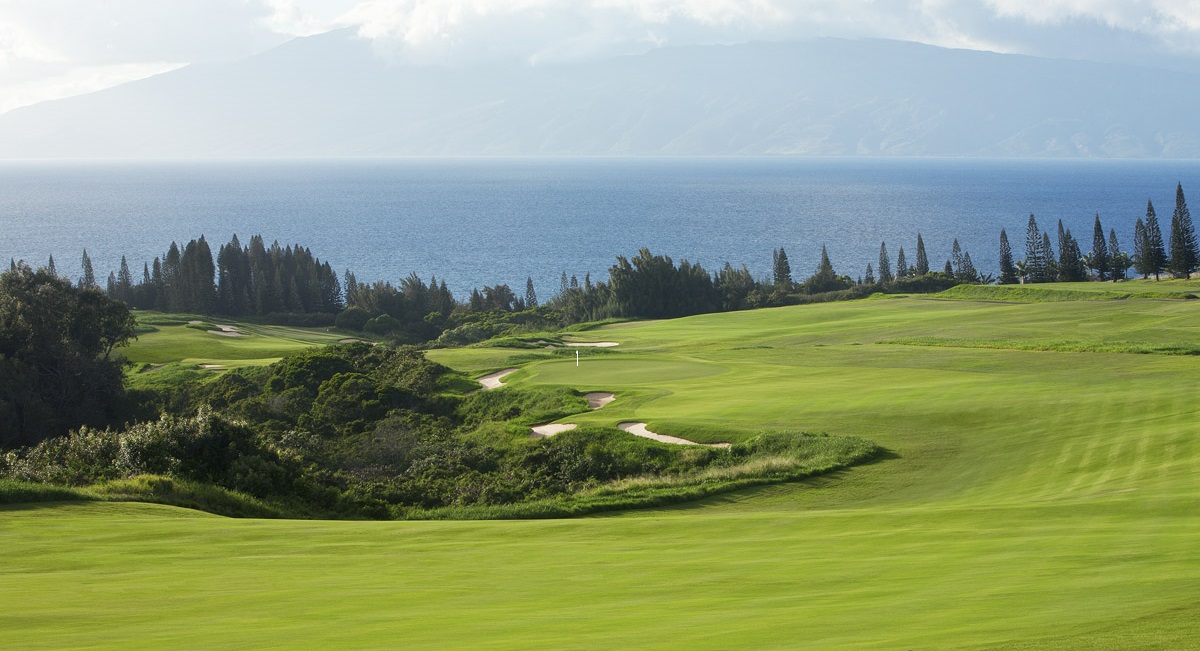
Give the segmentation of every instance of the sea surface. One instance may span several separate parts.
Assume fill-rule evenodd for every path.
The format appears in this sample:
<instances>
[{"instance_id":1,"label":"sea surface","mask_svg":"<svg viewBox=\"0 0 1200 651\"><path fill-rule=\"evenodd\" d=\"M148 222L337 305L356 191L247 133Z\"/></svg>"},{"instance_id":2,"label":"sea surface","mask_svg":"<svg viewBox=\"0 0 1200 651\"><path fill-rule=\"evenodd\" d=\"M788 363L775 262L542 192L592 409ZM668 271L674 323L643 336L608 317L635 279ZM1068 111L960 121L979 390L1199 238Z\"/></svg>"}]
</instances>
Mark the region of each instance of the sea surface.
<instances>
[{"instance_id":1,"label":"sea surface","mask_svg":"<svg viewBox=\"0 0 1200 651\"><path fill-rule=\"evenodd\" d=\"M340 271L352 269L360 281L398 280L411 273L445 280L460 299L472 288L507 283L521 294L529 276L543 301L558 290L561 273L602 280L618 255L635 256L639 248L699 263L712 272L728 262L767 278L773 249L784 247L798 281L813 272L824 244L837 271L858 278L886 242L893 265L902 245L911 265L921 232L933 267L941 268L956 237L981 271L996 272L1000 229L1006 228L1016 256L1022 258L1027 217L1032 213L1053 238L1059 218L1074 232L1084 252L1091 250L1093 218L1098 212L1106 230L1115 227L1124 249L1131 248L1133 225L1152 198L1165 232L1172 212L1177 181L1200 202L1200 161L1078 161L942 159L654 159L554 159L318 160L235 162L0 162L0 256L42 265L53 255L59 272L77 277L85 247L102 282L125 254L137 281L144 263L162 255L170 244L205 235L215 251L235 233L245 244L254 233L285 245L299 243Z\"/></svg>"}]
</instances>

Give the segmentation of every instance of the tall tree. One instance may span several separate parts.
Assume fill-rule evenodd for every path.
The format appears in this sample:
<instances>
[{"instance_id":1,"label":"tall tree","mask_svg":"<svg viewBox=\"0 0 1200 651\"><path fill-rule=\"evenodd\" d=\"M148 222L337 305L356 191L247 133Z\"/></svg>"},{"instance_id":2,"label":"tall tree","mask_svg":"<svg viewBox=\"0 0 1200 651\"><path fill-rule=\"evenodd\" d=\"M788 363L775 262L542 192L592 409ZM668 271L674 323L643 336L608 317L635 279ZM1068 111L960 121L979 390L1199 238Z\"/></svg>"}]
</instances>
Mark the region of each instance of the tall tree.
<instances>
[{"instance_id":1,"label":"tall tree","mask_svg":"<svg viewBox=\"0 0 1200 651\"><path fill-rule=\"evenodd\" d=\"M1031 212L1027 226L1025 250L1025 264L1029 282L1036 283L1046 282L1046 262L1042 256L1042 235L1036 221L1035 217Z\"/></svg>"},{"instance_id":2,"label":"tall tree","mask_svg":"<svg viewBox=\"0 0 1200 651\"><path fill-rule=\"evenodd\" d=\"M1188 209L1181 184L1177 184L1176 203L1170 226L1169 250L1170 254L1166 267L1175 278L1186 278L1197 269L1197 264L1200 259L1200 250L1193 222Z\"/></svg>"},{"instance_id":3,"label":"tall tree","mask_svg":"<svg viewBox=\"0 0 1200 651\"><path fill-rule=\"evenodd\" d=\"M0 377L5 378L0 384L0 448L31 444L85 425L104 427L116 419L122 395L122 364L110 356L112 350L133 336L134 320L127 307L91 286L78 288L44 268L34 271L20 262L16 269L0 274Z\"/></svg>"},{"instance_id":4,"label":"tall tree","mask_svg":"<svg viewBox=\"0 0 1200 651\"><path fill-rule=\"evenodd\" d=\"M81 288L94 288L97 286L92 263L85 248L82 253L81 264L82 272L77 285Z\"/></svg>"},{"instance_id":5,"label":"tall tree","mask_svg":"<svg viewBox=\"0 0 1200 651\"><path fill-rule=\"evenodd\" d=\"M930 272L928 259L922 237L918 232L917 239L916 262L913 271L915 276L924 276Z\"/></svg>"},{"instance_id":6,"label":"tall tree","mask_svg":"<svg viewBox=\"0 0 1200 651\"><path fill-rule=\"evenodd\" d=\"M1166 254L1161 231L1152 202L1148 200L1145 225L1146 257L1144 263L1146 267L1155 277L1156 282L1166 265Z\"/></svg>"},{"instance_id":7,"label":"tall tree","mask_svg":"<svg viewBox=\"0 0 1200 651\"><path fill-rule=\"evenodd\" d=\"M868 262L865 275L864 282L867 284L874 284L876 280L872 264Z\"/></svg>"},{"instance_id":8,"label":"tall tree","mask_svg":"<svg viewBox=\"0 0 1200 651\"><path fill-rule=\"evenodd\" d=\"M50 255L48 260L47 269L50 274L54 276L58 276L57 275L56 265L54 260L53 255Z\"/></svg>"},{"instance_id":9,"label":"tall tree","mask_svg":"<svg viewBox=\"0 0 1200 651\"><path fill-rule=\"evenodd\" d=\"M1130 261L1128 255L1124 252L1120 250L1119 243L1115 229L1110 229L1108 247L1110 276L1113 281L1126 279L1127 272L1130 266Z\"/></svg>"},{"instance_id":10,"label":"tall tree","mask_svg":"<svg viewBox=\"0 0 1200 651\"><path fill-rule=\"evenodd\" d=\"M896 268L896 279L905 278L909 275L909 268L907 264L903 247L902 246L898 249Z\"/></svg>"},{"instance_id":11,"label":"tall tree","mask_svg":"<svg viewBox=\"0 0 1200 651\"><path fill-rule=\"evenodd\" d=\"M524 299L526 307L530 309L538 307L539 303L533 282L531 277L527 277L527 281L525 291L525 297Z\"/></svg>"},{"instance_id":12,"label":"tall tree","mask_svg":"<svg viewBox=\"0 0 1200 651\"><path fill-rule=\"evenodd\" d=\"M1135 224L1132 261L1135 272L1142 275L1143 279L1147 279L1151 272L1152 274L1150 261L1153 257L1148 248L1148 239L1144 223L1142 219L1138 218Z\"/></svg>"},{"instance_id":13,"label":"tall tree","mask_svg":"<svg viewBox=\"0 0 1200 651\"><path fill-rule=\"evenodd\" d=\"M1042 275L1042 282L1053 282L1057 277L1057 272L1053 247L1048 233L1042 232L1042 242L1039 248L1039 257L1043 266Z\"/></svg>"},{"instance_id":14,"label":"tall tree","mask_svg":"<svg viewBox=\"0 0 1200 651\"><path fill-rule=\"evenodd\" d=\"M1099 281L1103 281L1108 280L1111 274L1111 261L1105 239L1105 237L1098 212L1096 213L1094 222L1092 255L1093 267L1096 270Z\"/></svg>"},{"instance_id":15,"label":"tall tree","mask_svg":"<svg viewBox=\"0 0 1200 651\"><path fill-rule=\"evenodd\" d=\"M1068 229L1062 229L1061 219L1059 225L1060 236L1059 253L1057 268L1057 279L1062 282L1081 282L1087 279L1086 269L1083 264L1081 251L1077 241Z\"/></svg>"},{"instance_id":16,"label":"tall tree","mask_svg":"<svg viewBox=\"0 0 1200 651\"><path fill-rule=\"evenodd\" d=\"M1000 271L999 284L1017 284L1019 280L1013 258L1010 244L1005 230L1002 228L1000 236L1000 252L999 267Z\"/></svg>"},{"instance_id":17,"label":"tall tree","mask_svg":"<svg viewBox=\"0 0 1200 651\"><path fill-rule=\"evenodd\" d=\"M791 270L789 261L786 252L781 246L777 251L773 251L773 273L774 285L782 287L790 287L792 283Z\"/></svg>"},{"instance_id":18,"label":"tall tree","mask_svg":"<svg viewBox=\"0 0 1200 651\"><path fill-rule=\"evenodd\" d=\"M953 241L952 246L951 260L953 265L954 273L956 277L958 276L963 267L963 256L961 247L956 237Z\"/></svg>"},{"instance_id":19,"label":"tall tree","mask_svg":"<svg viewBox=\"0 0 1200 651\"><path fill-rule=\"evenodd\" d=\"M891 269L891 262L886 247L886 243L882 242L880 248L878 268L879 276L879 282L884 283L889 283L893 281L893 277Z\"/></svg>"}]
</instances>

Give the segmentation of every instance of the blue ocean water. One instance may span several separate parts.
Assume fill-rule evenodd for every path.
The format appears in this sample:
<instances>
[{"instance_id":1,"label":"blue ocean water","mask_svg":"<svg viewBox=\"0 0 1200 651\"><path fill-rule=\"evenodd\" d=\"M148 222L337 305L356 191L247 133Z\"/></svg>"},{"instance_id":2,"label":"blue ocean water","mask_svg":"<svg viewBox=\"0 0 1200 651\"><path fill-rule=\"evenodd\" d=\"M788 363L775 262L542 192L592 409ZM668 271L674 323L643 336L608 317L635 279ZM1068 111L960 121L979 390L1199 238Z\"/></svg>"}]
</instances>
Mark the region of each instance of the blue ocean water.
<instances>
[{"instance_id":1,"label":"blue ocean water","mask_svg":"<svg viewBox=\"0 0 1200 651\"><path fill-rule=\"evenodd\" d=\"M1059 218L1073 231L1085 252L1091 248L1093 215L1099 213L1106 229L1115 228L1125 249L1132 244L1132 226L1152 198L1165 229L1173 209L1176 183L1200 193L1200 161L1058 161L769 158L765 159L565 159L351 160L244 162L7 162L0 165L0 256L42 264L53 254L60 272L76 277L86 247L101 280L127 256L137 280L144 262L164 253L169 243L206 235L214 250L236 233L245 242L256 232L270 241L305 244L340 272L351 268L360 280L397 280L414 271L426 280L435 273L461 298L471 287L508 283L520 292L529 276L544 299L557 291L561 272L603 280L617 255L633 256L642 247L715 270L726 263L746 264L755 275L769 276L772 248L785 247L798 280L812 273L824 243L838 272L860 277L885 240L893 263L901 245L913 262L917 232L921 232L933 266L942 267L956 237L982 271L996 271L1000 228L1007 229L1017 257L1022 255L1026 221L1031 212L1052 236Z\"/></svg>"}]
</instances>

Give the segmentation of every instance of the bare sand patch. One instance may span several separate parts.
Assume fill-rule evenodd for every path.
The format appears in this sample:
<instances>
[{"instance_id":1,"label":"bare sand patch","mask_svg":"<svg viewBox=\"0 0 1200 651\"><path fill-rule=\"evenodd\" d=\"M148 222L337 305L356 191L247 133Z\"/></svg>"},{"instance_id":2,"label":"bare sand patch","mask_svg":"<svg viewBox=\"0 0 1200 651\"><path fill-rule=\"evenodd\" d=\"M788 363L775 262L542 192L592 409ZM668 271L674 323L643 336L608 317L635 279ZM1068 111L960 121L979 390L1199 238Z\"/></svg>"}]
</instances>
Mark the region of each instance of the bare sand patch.
<instances>
[{"instance_id":1,"label":"bare sand patch","mask_svg":"<svg viewBox=\"0 0 1200 651\"><path fill-rule=\"evenodd\" d=\"M703 445L708 447L727 448L732 445L728 443L708 444L697 443L689 440L676 437L654 433L647 429L647 424L642 422L622 422L617 425L618 428L633 435L665 443L687 445Z\"/></svg>"},{"instance_id":2,"label":"bare sand patch","mask_svg":"<svg viewBox=\"0 0 1200 651\"><path fill-rule=\"evenodd\" d=\"M561 424L551 423L532 427L531 428L530 438L545 438L553 436L557 434L575 429L578 424Z\"/></svg>"},{"instance_id":3,"label":"bare sand patch","mask_svg":"<svg viewBox=\"0 0 1200 651\"><path fill-rule=\"evenodd\" d=\"M601 348L614 347L620 344L617 342L566 342L565 345L571 347L592 347Z\"/></svg>"},{"instance_id":4,"label":"bare sand patch","mask_svg":"<svg viewBox=\"0 0 1200 651\"><path fill-rule=\"evenodd\" d=\"M599 409L615 400L615 394L607 392L592 392L584 395L590 409Z\"/></svg>"},{"instance_id":5,"label":"bare sand patch","mask_svg":"<svg viewBox=\"0 0 1200 651\"><path fill-rule=\"evenodd\" d=\"M338 341L338 343L350 343L363 342L364 340L356 338L343 338Z\"/></svg>"},{"instance_id":6,"label":"bare sand patch","mask_svg":"<svg viewBox=\"0 0 1200 651\"><path fill-rule=\"evenodd\" d=\"M501 381L503 378L517 371L515 368L509 368L476 379L482 386L482 390L489 390L499 388L504 385Z\"/></svg>"},{"instance_id":7,"label":"bare sand patch","mask_svg":"<svg viewBox=\"0 0 1200 651\"><path fill-rule=\"evenodd\" d=\"M213 364L201 364L200 367L206 369L222 369L226 366L222 364Z\"/></svg>"},{"instance_id":8,"label":"bare sand patch","mask_svg":"<svg viewBox=\"0 0 1200 651\"><path fill-rule=\"evenodd\" d=\"M221 336L228 337L247 337L248 335L244 333L239 332L235 330L208 330L209 333Z\"/></svg>"}]
</instances>

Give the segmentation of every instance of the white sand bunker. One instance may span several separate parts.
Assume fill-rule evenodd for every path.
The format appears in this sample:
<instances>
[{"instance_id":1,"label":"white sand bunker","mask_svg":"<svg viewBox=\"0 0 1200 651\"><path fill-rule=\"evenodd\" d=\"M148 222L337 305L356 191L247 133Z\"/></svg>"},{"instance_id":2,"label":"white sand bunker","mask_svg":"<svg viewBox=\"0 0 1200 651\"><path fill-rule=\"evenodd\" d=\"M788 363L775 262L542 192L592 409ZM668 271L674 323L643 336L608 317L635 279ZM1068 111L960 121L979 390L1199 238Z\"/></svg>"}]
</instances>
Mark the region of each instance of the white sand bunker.
<instances>
[{"instance_id":1,"label":"white sand bunker","mask_svg":"<svg viewBox=\"0 0 1200 651\"><path fill-rule=\"evenodd\" d=\"M705 444L699 443L676 437L658 434L648 430L646 423L638 422L622 422L617 425L618 428L636 436L646 438L665 443L687 445L703 445L709 447L726 448L730 447L730 443Z\"/></svg>"},{"instance_id":2,"label":"white sand bunker","mask_svg":"<svg viewBox=\"0 0 1200 651\"><path fill-rule=\"evenodd\" d=\"M500 381L505 377L517 371L515 368L509 368L476 379L482 386L482 390L488 390L500 388L504 384Z\"/></svg>"},{"instance_id":3,"label":"white sand bunker","mask_svg":"<svg viewBox=\"0 0 1200 651\"><path fill-rule=\"evenodd\" d=\"M214 324L219 330L209 330L210 333L228 337L244 337L249 335L239 332L237 326L229 325Z\"/></svg>"},{"instance_id":4,"label":"white sand bunker","mask_svg":"<svg viewBox=\"0 0 1200 651\"><path fill-rule=\"evenodd\" d=\"M571 347L592 347L601 348L614 347L620 344L617 342L566 342L565 345Z\"/></svg>"},{"instance_id":5,"label":"white sand bunker","mask_svg":"<svg viewBox=\"0 0 1200 651\"><path fill-rule=\"evenodd\" d=\"M606 392L592 392L584 395L590 409L599 409L615 400L615 394Z\"/></svg>"},{"instance_id":6,"label":"white sand bunker","mask_svg":"<svg viewBox=\"0 0 1200 651\"><path fill-rule=\"evenodd\" d=\"M561 424L551 423L538 426L532 427L530 437L533 438L545 438L553 436L557 434L575 429L578 424Z\"/></svg>"}]
</instances>

